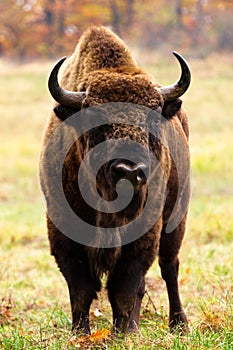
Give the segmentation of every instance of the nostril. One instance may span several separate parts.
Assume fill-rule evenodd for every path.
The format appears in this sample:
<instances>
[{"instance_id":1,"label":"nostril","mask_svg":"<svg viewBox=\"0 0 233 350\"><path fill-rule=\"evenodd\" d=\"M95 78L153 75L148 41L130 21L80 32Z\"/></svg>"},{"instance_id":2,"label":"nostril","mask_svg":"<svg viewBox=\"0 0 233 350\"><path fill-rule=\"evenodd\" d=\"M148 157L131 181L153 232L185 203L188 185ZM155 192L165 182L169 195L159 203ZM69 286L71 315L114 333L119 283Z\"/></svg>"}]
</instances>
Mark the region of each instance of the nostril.
<instances>
[{"instance_id":1,"label":"nostril","mask_svg":"<svg viewBox=\"0 0 233 350\"><path fill-rule=\"evenodd\" d=\"M121 166L122 163L119 163L119 161L114 161L111 165L109 169L111 177L111 181L112 180L114 185L121 179L125 178L126 176L127 168L126 170L124 166Z\"/></svg>"},{"instance_id":2,"label":"nostril","mask_svg":"<svg viewBox=\"0 0 233 350\"><path fill-rule=\"evenodd\" d=\"M142 183L142 184L146 183L147 178L145 172L146 174L146 168L142 169L140 166L138 169L137 167L136 174L136 179L138 183Z\"/></svg>"},{"instance_id":3,"label":"nostril","mask_svg":"<svg viewBox=\"0 0 233 350\"><path fill-rule=\"evenodd\" d=\"M127 171L125 169L118 167L114 167L116 168L113 168L112 174L115 180L118 181L121 179L126 178L127 178Z\"/></svg>"},{"instance_id":4,"label":"nostril","mask_svg":"<svg viewBox=\"0 0 233 350\"><path fill-rule=\"evenodd\" d=\"M124 179L130 180L132 184L136 186L138 185L142 185L146 183L147 177L148 167L143 163L136 164L134 163L131 164L120 161L116 161L111 164L110 170L111 172L111 177L113 181L113 184L116 184L119 180Z\"/></svg>"}]
</instances>

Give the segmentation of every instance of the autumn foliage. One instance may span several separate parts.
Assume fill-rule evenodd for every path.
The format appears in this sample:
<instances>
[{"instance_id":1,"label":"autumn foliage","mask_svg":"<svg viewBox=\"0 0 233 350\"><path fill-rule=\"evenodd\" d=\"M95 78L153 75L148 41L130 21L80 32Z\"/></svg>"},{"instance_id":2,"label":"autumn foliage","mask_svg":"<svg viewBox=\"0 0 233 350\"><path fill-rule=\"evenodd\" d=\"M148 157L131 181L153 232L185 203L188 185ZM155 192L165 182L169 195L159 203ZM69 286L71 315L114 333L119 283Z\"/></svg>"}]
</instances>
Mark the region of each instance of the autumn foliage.
<instances>
[{"instance_id":1,"label":"autumn foliage","mask_svg":"<svg viewBox=\"0 0 233 350\"><path fill-rule=\"evenodd\" d=\"M73 51L75 44L83 31L90 25L102 25L109 26L124 38L136 45L149 48L162 47L168 43L175 42L176 48L183 47L191 49L201 48L207 53L214 50L232 50L233 32L232 16L233 12L233 2L229 0L168 0L147 1L133 0L98 0L94 1L82 0L78 1L74 0L1 0L0 5L0 56L28 58L35 57L52 57Z\"/></svg>"}]
</instances>

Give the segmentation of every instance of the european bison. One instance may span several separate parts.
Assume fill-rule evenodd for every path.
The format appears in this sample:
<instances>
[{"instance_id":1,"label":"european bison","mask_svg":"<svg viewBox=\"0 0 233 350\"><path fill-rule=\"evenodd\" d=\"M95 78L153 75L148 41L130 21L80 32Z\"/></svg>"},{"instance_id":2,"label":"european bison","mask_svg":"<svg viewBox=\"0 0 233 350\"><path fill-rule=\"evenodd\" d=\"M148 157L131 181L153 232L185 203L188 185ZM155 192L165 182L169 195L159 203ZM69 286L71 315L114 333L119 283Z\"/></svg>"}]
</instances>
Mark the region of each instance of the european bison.
<instances>
[{"instance_id":1,"label":"european bison","mask_svg":"<svg viewBox=\"0 0 233 350\"><path fill-rule=\"evenodd\" d=\"M170 307L170 328L182 327L183 331L187 326L187 320L180 300L177 281L179 264L178 254L185 231L189 192L189 175L188 122L187 115L181 107L182 102L179 98L187 89L190 83L190 73L187 63L179 54L174 53L180 64L182 72L179 82L166 87L153 82L150 76L138 67L126 45L111 31L103 27L92 27L84 33L73 55L68 59L63 58L54 66L49 79L49 90L56 102L50 117L45 133L40 162L40 181L47 205L47 225L51 251L68 285L73 319L72 329L90 333L89 320L89 310L92 302L101 288L101 277L105 274L107 278L106 286L113 313L113 329L122 332L137 330L141 303L145 290L145 274L158 254L162 277L166 283ZM122 195L130 189L127 184L131 183L132 197L130 202L123 208L110 211L94 208L85 199L79 183L84 182L84 192L88 192L92 184L90 169L83 168L81 178L79 174L85 157L103 143L106 143L105 161L101 152L94 157L101 157L101 164L95 176L95 189L106 208L117 200L119 190ZM95 230L90 232L70 215L67 204L75 215ZM141 226L137 225L130 231L131 224L145 211ZM98 125L89 124L85 127L85 120L102 120ZM60 85L57 76L61 66L62 71ZM147 209L147 201L150 196L152 205ZM154 182L154 192L149 187L150 181ZM62 184L63 198L59 185L60 176ZM75 122L84 121L78 127ZM107 229L106 236L101 230ZM147 219L151 223L147 227ZM169 223L171 233L167 229Z\"/></svg>"}]
</instances>

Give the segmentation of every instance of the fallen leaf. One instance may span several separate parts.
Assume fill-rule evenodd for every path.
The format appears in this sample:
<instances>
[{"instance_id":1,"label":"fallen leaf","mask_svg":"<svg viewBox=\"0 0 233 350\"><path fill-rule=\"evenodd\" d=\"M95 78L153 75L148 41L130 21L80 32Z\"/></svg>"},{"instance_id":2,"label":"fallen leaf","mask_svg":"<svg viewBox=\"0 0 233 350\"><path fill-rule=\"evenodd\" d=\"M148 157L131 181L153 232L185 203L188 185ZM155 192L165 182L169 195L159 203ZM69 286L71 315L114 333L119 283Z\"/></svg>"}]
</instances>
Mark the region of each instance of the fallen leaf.
<instances>
[{"instance_id":1,"label":"fallen leaf","mask_svg":"<svg viewBox=\"0 0 233 350\"><path fill-rule=\"evenodd\" d=\"M69 338L68 341L69 344L76 347L77 348L82 348L92 347L92 343L97 342L104 342L107 338L110 333L110 330L104 329L100 330L98 330L90 335L86 335L78 336L76 335Z\"/></svg>"},{"instance_id":2,"label":"fallen leaf","mask_svg":"<svg viewBox=\"0 0 233 350\"><path fill-rule=\"evenodd\" d=\"M185 284L188 280L188 279L184 277L179 280L179 285L181 286Z\"/></svg>"},{"instance_id":3,"label":"fallen leaf","mask_svg":"<svg viewBox=\"0 0 233 350\"><path fill-rule=\"evenodd\" d=\"M106 339L110 333L110 330L104 329L100 330L98 330L94 333L93 333L89 336L88 337L89 340L93 342L96 341L102 341Z\"/></svg>"}]
</instances>

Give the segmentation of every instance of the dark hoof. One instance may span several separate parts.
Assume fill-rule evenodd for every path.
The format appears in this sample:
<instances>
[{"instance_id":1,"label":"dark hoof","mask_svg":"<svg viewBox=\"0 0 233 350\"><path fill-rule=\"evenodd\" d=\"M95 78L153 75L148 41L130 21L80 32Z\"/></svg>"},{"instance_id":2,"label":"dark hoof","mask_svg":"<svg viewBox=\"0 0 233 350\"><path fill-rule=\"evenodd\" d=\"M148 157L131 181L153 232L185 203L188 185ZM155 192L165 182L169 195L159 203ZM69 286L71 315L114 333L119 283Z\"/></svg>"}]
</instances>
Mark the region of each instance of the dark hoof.
<instances>
[{"instance_id":1,"label":"dark hoof","mask_svg":"<svg viewBox=\"0 0 233 350\"><path fill-rule=\"evenodd\" d=\"M189 331L188 322L186 317L184 313L178 313L173 316L174 317L170 320L169 325L170 331L173 333L178 333L182 335L189 333Z\"/></svg>"},{"instance_id":2,"label":"dark hoof","mask_svg":"<svg viewBox=\"0 0 233 350\"><path fill-rule=\"evenodd\" d=\"M131 320L128 330L129 333L137 333L138 331L138 325L134 320L132 322Z\"/></svg>"},{"instance_id":3,"label":"dark hoof","mask_svg":"<svg viewBox=\"0 0 233 350\"><path fill-rule=\"evenodd\" d=\"M72 333L74 333L76 335L89 335L91 334L90 329L88 326L84 327L77 326L73 325L72 328Z\"/></svg>"}]
</instances>

